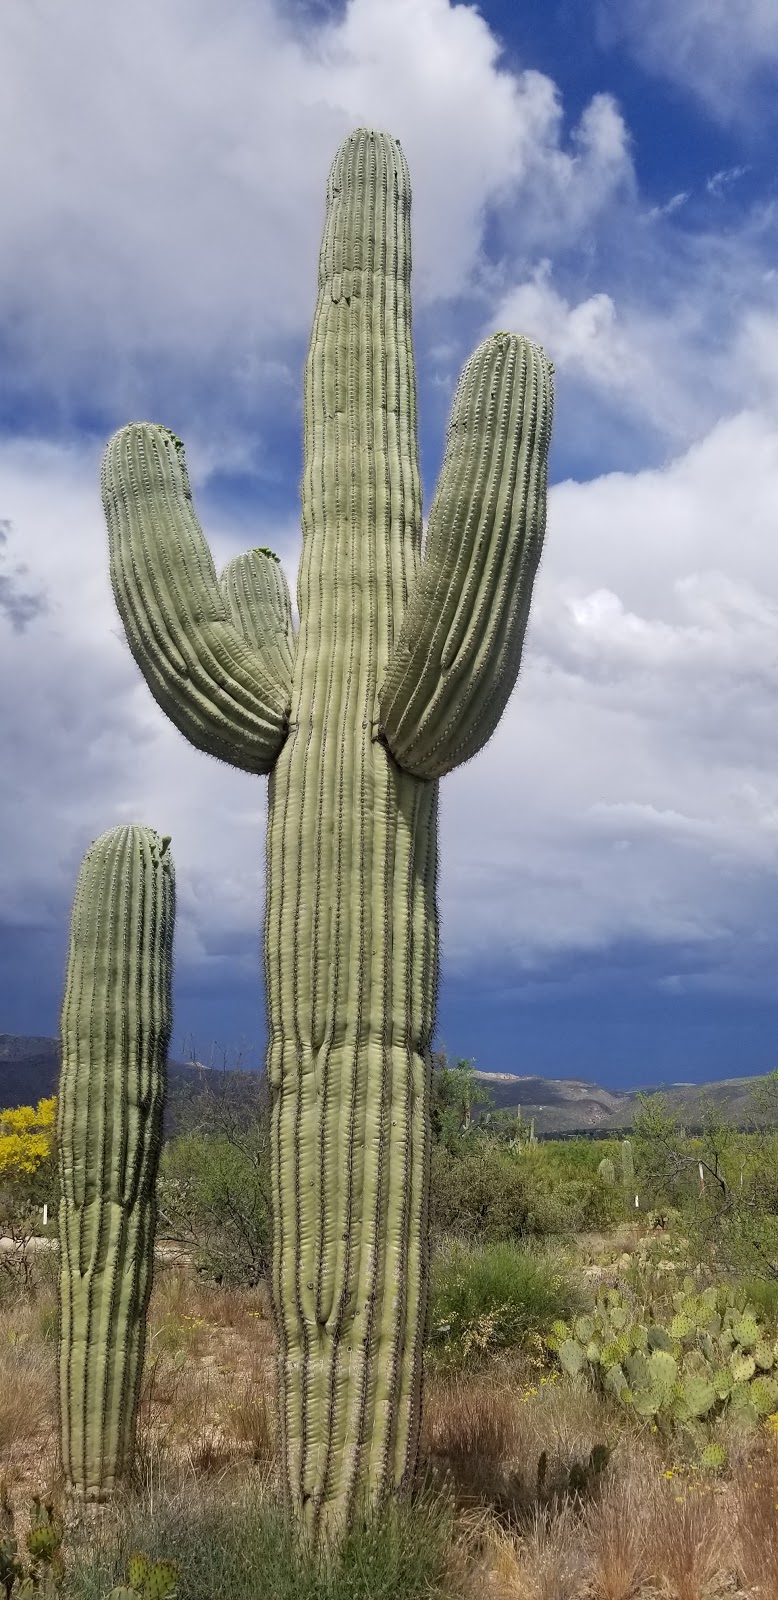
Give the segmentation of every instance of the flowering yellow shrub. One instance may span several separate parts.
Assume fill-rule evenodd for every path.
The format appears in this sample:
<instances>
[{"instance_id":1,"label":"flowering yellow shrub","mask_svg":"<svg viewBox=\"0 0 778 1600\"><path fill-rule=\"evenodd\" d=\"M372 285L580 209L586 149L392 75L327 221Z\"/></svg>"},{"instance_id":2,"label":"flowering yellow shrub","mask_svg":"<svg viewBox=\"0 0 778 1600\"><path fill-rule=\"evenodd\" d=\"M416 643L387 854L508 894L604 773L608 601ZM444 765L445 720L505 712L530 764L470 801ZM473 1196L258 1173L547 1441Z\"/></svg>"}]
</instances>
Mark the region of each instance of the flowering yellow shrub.
<instances>
[{"instance_id":1,"label":"flowering yellow shrub","mask_svg":"<svg viewBox=\"0 0 778 1600\"><path fill-rule=\"evenodd\" d=\"M37 1107L26 1106L0 1111L0 1180L32 1177L52 1154L55 1126L56 1096L39 1100Z\"/></svg>"}]
</instances>

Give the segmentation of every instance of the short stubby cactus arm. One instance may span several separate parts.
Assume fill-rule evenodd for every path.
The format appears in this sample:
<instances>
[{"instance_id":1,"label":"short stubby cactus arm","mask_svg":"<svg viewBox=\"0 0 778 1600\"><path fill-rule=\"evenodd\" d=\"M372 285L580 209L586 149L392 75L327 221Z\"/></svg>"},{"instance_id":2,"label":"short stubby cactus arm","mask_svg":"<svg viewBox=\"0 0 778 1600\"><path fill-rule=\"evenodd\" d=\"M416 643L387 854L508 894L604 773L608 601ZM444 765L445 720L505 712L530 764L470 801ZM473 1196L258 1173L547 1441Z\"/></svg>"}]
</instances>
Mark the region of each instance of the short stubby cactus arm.
<instances>
[{"instance_id":1,"label":"short stubby cactus arm","mask_svg":"<svg viewBox=\"0 0 778 1600\"><path fill-rule=\"evenodd\" d=\"M269 549L264 547L251 550L233 559L220 575L220 588L232 620L248 643L261 649L266 670L275 677L279 693L288 695L293 673L296 641L289 589L278 557Z\"/></svg>"},{"instance_id":2,"label":"short stubby cactus arm","mask_svg":"<svg viewBox=\"0 0 778 1600\"><path fill-rule=\"evenodd\" d=\"M438 488L430 514L424 558L378 698L379 732L400 767L420 778L438 778L473 756L491 737L516 681L545 528L547 465L553 405L552 368L541 349L523 337L499 333L484 342L465 365L455 397Z\"/></svg>"},{"instance_id":3,"label":"short stubby cactus arm","mask_svg":"<svg viewBox=\"0 0 778 1600\"><path fill-rule=\"evenodd\" d=\"M243 630L236 626L216 576L211 554L196 517L181 443L166 429L149 423L133 423L119 430L107 444L102 471L102 493L109 535L111 582L130 648L158 704L193 745L243 770L260 774L270 771L287 736L292 674L283 675L278 649L271 647L266 658L262 642L249 643Z\"/></svg>"},{"instance_id":4,"label":"short stubby cactus arm","mask_svg":"<svg viewBox=\"0 0 778 1600\"><path fill-rule=\"evenodd\" d=\"M171 992L175 889L169 842L147 827L120 826L101 836L89 849L81 866L73 908L66 985L62 1013L62 1061L57 1110L59 1176L60 1304L59 1393L61 1457L67 1488L81 1498L99 1500L109 1497L131 1466L144 1350L145 1318L151 1286L156 1215L155 1186L161 1141L167 1057L172 1021Z\"/></svg>"}]
</instances>

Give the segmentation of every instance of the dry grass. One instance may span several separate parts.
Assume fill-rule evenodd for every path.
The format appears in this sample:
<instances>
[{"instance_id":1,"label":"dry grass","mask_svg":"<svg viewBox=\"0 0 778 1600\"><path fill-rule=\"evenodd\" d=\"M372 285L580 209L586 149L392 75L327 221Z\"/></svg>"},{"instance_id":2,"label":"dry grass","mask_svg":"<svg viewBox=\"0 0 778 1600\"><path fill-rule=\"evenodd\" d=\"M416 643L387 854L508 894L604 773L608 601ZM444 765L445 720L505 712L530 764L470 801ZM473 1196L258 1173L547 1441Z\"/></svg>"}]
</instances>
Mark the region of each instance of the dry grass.
<instances>
[{"instance_id":1,"label":"dry grass","mask_svg":"<svg viewBox=\"0 0 778 1600\"><path fill-rule=\"evenodd\" d=\"M774 1600L778 1593L778 1458L775 1445L766 1442L751 1452L749 1459L743 1462L734 1476L733 1489L735 1546L740 1570L746 1583L752 1590L756 1600Z\"/></svg>"},{"instance_id":2,"label":"dry grass","mask_svg":"<svg viewBox=\"0 0 778 1600\"><path fill-rule=\"evenodd\" d=\"M648 1523L653 1497L654 1478L642 1463L631 1463L610 1476L597 1504L587 1509L583 1525L590 1557L591 1591L594 1600L635 1600L647 1582L651 1569Z\"/></svg>"},{"instance_id":3,"label":"dry grass","mask_svg":"<svg viewBox=\"0 0 778 1600\"><path fill-rule=\"evenodd\" d=\"M429 1377L426 1385L422 1453L435 1479L446 1481L462 1506L488 1505L506 1523L526 1522L540 1504L565 1500L570 1469L587 1461L594 1446L615 1443L619 1432L610 1407L595 1393L557 1382L533 1368L525 1368L523 1382L514 1373L453 1378ZM541 1492L538 1479L541 1456L546 1458Z\"/></svg>"},{"instance_id":4,"label":"dry grass","mask_svg":"<svg viewBox=\"0 0 778 1600\"><path fill-rule=\"evenodd\" d=\"M492 1530L487 1542L489 1564L487 1581L490 1600L579 1600L586 1592L586 1558L572 1511L568 1508L556 1515L537 1510L520 1539L499 1527Z\"/></svg>"},{"instance_id":5,"label":"dry grass","mask_svg":"<svg viewBox=\"0 0 778 1600\"><path fill-rule=\"evenodd\" d=\"M707 1600L718 1579L725 1581L727 1567L732 1565L732 1526L730 1497L725 1501L712 1484L683 1484L674 1480L663 1484L656 1494L650 1523L651 1557L653 1572L673 1600Z\"/></svg>"},{"instance_id":6,"label":"dry grass","mask_svg":"<svg viewBox=\"0 0 778 1600\"><path fill-rule=\"evenodd\" d=\"M55 1341L50 1337L53 1303L48 1298L35 1301L23 1300L11 1307L5 1307L0 1322L0 1459L5 1469L12 1469L24 1455L42 1450L55 1424Z\"/></svg>"},{"instance_id":7,"label":"dry grass","mask_svg":"<svg viewBox=\"0 0 778 1600\"><path fill-rule=\"evenodd\" d=\"M697 1600L778 1600L778 1438L731 1437L732 1482L708 1483L691 1472L665 1476L668 1465L656 1438L625 1429L623 1414L593 1391L554 1379L525 1357L522 1364L495 1361L489 1372L457 1377L431 1373L426 1384L423 1453L434 1479L446 1478L459 1505L459 1538L452 1547L452 1586L477 1600ZM249 1483L273 1484L275 1476L274 1343L266 1292L216 1288L203 1283L191 1271L170 1265L158 1271L151 1309L139 1429L137 1483L149 1507L175 1493L184 1505L197 1483L238 1496ZM32 1493L50 1490L56 1473L56 1359L54 1301L49 1287L35 1299L0 1309L0 1461L23 1527ZM613 1447L611 1466L581 1494L568 1491L569 1469L602 1443ZM537 1463L545 1455L546 1474L539 1483Z\"/></svg>"}]
</instances>

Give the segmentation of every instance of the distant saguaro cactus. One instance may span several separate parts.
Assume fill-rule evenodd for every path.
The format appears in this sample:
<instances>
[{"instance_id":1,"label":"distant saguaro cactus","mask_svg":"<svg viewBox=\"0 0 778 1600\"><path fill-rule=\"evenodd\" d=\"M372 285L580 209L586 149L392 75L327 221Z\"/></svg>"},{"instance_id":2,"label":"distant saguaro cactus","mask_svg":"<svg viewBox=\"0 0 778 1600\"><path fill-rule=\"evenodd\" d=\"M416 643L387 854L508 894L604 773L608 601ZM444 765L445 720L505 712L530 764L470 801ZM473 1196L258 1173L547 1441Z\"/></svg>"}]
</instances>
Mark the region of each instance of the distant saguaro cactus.
<instances>
[{"instance_id":1,"label":"distant saguaro cactus","mask_svg":"<svg viewBox=\"0 0 778 1600\"><path fill-rule=\"evenodd\" d=\"M57 1112L58 1155L61 1195L59 1210L60 1272L59 1412L61 1457L68 1489L87 1500L106 1500L131 1466L145 1339L145 1318L151 1286L156 1208L155 1193L171 1022L172 945L175 905L174 876L168 841L146 827L126 826L112 829L93 842L82 863L73 906L66 986L61 1020L62 1060Z\"/></svg>"},{"instance_id":2,"label":"distant saguaro cactus","mask_svg":"<svg viewBox=\"0 0 778 1600\"><path fill-rule=\"evenodd\" d=\"M249 772L271 773L265 938L272 1129L275 1309L279 1334L283 1473L289 1495L312 1528L341 1526L353 1505L408 1482L416 1456L426 1296L431 1047L437 980L437 779L476 753L493 732L516 680L544 529L552 392L550 364L535 343L505 332L487 339L467 362L457 390L423 557L410 296L410 188L406 163L396 139L360 128L344 141L330 172L316 307L304 389L303 551L298 584L300 632L295 645L285 584L267 551L255 551L229 566L220 584L194 513L181 442L158 425L131 423L109 441L102 475L114 590L133 654L160 704L193 743Z\"/></svg>"},{"instance_id":3,"label":"distant saguaro cactus","mask_svg":"<svg viewBox=\"0 0 778 1600\"><path fill-rule=\"evenodd\" d=\"M633 1154L631 1142L628 1138L624 1138L621 1143L621 1158L622 1182L625 1189L631 1194L634 1190L635 1175Z\"/></svg>"}]
</instances>

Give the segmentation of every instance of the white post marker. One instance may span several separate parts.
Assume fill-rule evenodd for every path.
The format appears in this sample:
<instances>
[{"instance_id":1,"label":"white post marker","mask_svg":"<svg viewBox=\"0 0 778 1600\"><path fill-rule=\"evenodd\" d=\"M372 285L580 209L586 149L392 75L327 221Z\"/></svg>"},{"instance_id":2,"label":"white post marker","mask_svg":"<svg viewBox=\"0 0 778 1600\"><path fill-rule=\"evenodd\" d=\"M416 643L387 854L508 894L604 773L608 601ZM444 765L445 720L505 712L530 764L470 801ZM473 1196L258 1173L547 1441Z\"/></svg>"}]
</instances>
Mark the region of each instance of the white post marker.
<instances>
[{"instance_id":1,"label":"white post marker","mask_svg":"<svg viewBox=\"0 0 778 1600\"><path fill-rule=\"evenodd\" d=\"M48 1207L47 1203L43 1203L43 1224L44 1228L47 1224L48 1218Z\"/></svg>"}]
</instances>

